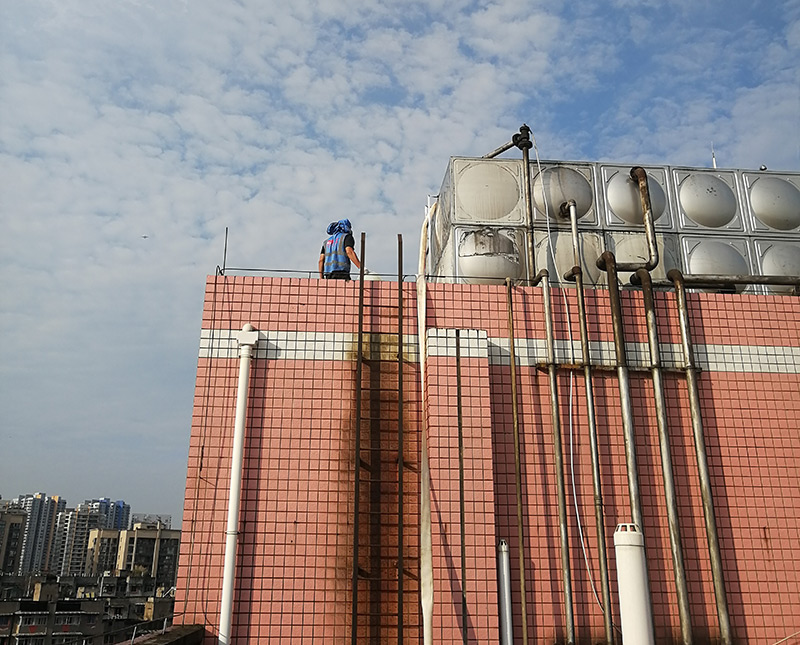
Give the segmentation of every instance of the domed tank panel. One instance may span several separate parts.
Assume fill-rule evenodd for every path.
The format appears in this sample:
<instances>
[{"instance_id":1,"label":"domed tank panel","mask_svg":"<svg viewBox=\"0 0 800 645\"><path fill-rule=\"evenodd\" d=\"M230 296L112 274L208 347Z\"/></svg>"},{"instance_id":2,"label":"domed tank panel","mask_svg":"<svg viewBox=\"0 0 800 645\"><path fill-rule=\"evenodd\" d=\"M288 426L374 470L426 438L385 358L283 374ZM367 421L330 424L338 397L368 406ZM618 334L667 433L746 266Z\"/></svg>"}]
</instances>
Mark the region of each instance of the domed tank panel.
<instances>
[{"instance_id":1,"label":"domed tank panel","mask_svg":"<svg viewBox=\"0 0 800 645\"><path fill-rule=\"evenodd\" d=\"M546 231L534 231L535 257L536 269L548 268L550 282L565 282L562 276L574 266L574 254L571 233L561 230L554 230L549 237ZM605 273L596 267L596 260L604 252L604 245L602 236L594 232L581 232L579 236L582 266L585 286L605 283ZM550 237L554 245L554 253L550 252ZM553 260L555 254L555 265Z\"/></svg>"},{"instance_id":2,"label":"domed tank panel","mask_svg":"<svg viewBox=\"0 0 800 645\"><path fill-rule=\"evenodd\" d=\"M786 243L775 243L769 245L763 252L761 258L761 270L764 275L783 276L800 276L800 246ZM773 293L780 294L790 294L794 291L792 286L770 286L769 288Z\"/></svg>"},{"instance_id":3,"label":"domed tank panel","mask_svg":"<svg viewBox=\"0 0 800 645\"><path fill-rule=\"evenodd\" d=\"M752 185L750 192L750 203L753 214L763 223L775 230L788 231L800 227L800 190L790 182L778 177L759 177Z\"/></svg>"},{"instance_id":4,"label":"domed tank panel","mask_svg":"<svg viewBox=\"0 0 800 645\"><path fill-rule=\"evenodd\" d=\"M465 160L457 159L453 161L456 174L455 191L455 208L454 221L465 223L507 223L524 224L523 192L521 188L520 166L519 162L503 162L487 160Z\"/></svg>"},{"instance_id":5,"label":"domed tank panel","mask_svg":"<svg viewBox=\"0 0 800 645\"><path fill-rule=\"evenodd\" d=\"M608 206L614 214L629 224L643 225L643 213L638 182L631 178L629 174L617 171L606 184L606 195ZM658 220L665 212L667 201L664 190L656 179L648 173L648 186L654 222Z\"/></svg>"},{"instance_id":6,"label":"domed tank panel","mask_svg":"<svg viewBox=\"0 0 800 645\"><path fill-rule=\"evenodd\" d=\"M517 280L525 278L525 263L522 254L524 250L523 231L513 232L506 229L482 228L477 230L458 230L458 276L465 282L471 284L502 284L507 277Z\"/></svg>"},{"instance_id":7,"label":"domed tank panel","mask_svg":"<svg viewBox=\"0 0 800 645\"><path fill-rule=\"evenodd\" d=\"M715 175L706 173L694 173L688 175L680 184L678 191L680 205L686 216L699 225L711 228L718 228L729 224L737 214L737 202L735 194L728 184Z\"/></svg>"},{"instance_id":8,"label":"domed tank panel","mask_svg":"<svg viewBox=\"0 0 800 645\"><path fill-rule=\"evenodd\" d=\"M556 221L565 221L559 215L561 205L571 199L575 200L578 219L584 217L590 210L593 204L593 192L589 181L579 172L573 168L558 166L543 169L541 173L536 175L532 181L532 195L535 208L542 214L548 213L551 220Z\"/></svg>"},{"instance_id":9,"label":"domed tank panel","mask_svg":"<svg viewBox=\"0 0 800 645\"><path fill-rule=\"evenodd\" d=\"M645 233L612 232L607 234L608 242L608 247L615 255L618 263L631 263L636 262L644 264L649 257ZM672 235L656 234L656 241L659 254L659 263L651 273L652 277L657 280L666 279L667 272L671 269L681 267L680 258L676 236ZM632 272L620 272L619 277L621 283L629 284Z\"/></svg>"},{"instance_id":10,"label":"domed tank panel","mask_svg":"<svg viewBox=\"0 0 800 645\"><path fill-rule=\"evenodd\" d=\"M748 262L741 249L737 249L732 243L710 239L706 239L693 244L688 250L686 261L689 275L745 275L751 273ZM737 285L736 290L740 292L745 289L746 285Z\"/></svg>"}]
</instances>

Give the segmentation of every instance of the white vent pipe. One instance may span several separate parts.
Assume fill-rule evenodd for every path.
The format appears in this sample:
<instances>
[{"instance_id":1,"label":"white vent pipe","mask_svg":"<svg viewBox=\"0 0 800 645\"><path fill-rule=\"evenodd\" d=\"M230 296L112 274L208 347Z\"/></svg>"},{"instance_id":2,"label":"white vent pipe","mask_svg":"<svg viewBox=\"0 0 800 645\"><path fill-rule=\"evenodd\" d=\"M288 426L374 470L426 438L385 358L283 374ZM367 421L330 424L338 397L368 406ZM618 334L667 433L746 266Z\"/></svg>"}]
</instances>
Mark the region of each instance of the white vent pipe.
<instances>
[{"instance_id":1,"label":"white vent pipe","mask_svg":"<svg viewBox=\"0 0 800 645\"><path fill-rule=\"evenodd\" d=\"M420 481L420 597L423 625L423 645L433 644L433 630L432 626L434 598L432 556L432 539L430 493L430 476L428 460L427 425L423 414L422 425ZM438 206L438 201L428 207L421 229L419 262L416 280L417 294L418 338L421 379L421 408L425 410L427 387L426 364L427 349L426 336L426 306L427 290L425 270L428 247L428 229L430 220L434 215Z\"/></svg>"},{"instance_id":2,"label":"white vent pipe","mask_svg":"<svg viewBox=\"0 0 800 645\"><path fill-rule=\"evenodd\" d=\"M501 539L498 548L498 568L500 643L502 645L513 645L513 625L512 610L510 555L507 540Z\"/></svg>"},{"instance_id":3,"label":"white vent pipe","mask_svg":"<svg viewBox=\"0 0 800 645\"><path fill-rule=\"evenodd\" d=\"M234 429L226 536L218 645L228 645L231 641L231 636L236 559L244 448L244 441L246 422L247 400L249 389L249 376L252 351L258 340L258 333L248 322L236 336L239 346L240 359Z\"/></svg>"},{"instance_id":4,"label":"white vent pipe","mask_svg":"<svg viewBox=\"0 0 800 645\"><path fill-rule=\"evenodd\" d=\"M643 534L635 524L619 524L615 532L614 541L617 567L621 624L623 645L654 645L652 621Z\"/></svg>"}]
</instances>

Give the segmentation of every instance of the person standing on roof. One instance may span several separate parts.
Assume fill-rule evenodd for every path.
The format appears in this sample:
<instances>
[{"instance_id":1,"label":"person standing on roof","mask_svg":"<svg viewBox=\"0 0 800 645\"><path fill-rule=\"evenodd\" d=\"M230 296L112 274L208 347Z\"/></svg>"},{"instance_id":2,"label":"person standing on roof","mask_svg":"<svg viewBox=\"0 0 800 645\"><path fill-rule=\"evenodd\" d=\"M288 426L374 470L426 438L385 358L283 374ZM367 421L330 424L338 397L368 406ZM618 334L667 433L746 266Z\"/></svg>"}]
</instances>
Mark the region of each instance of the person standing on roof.
<instances>
[{"instance_id":1,"label":"person standing on roof","mask_svg":"<svg viewBox=\"0 0 800 645\"><path fill-rule=\"evenodd\" d=\"M347 218L331 223L328 227L327 232L330 236L323 244L319 259L319 270L320 278L329 279L350 280L351 261L359 270L361 265L354 250L354 240L351 223Z\"/></svg>"}]
</instances>

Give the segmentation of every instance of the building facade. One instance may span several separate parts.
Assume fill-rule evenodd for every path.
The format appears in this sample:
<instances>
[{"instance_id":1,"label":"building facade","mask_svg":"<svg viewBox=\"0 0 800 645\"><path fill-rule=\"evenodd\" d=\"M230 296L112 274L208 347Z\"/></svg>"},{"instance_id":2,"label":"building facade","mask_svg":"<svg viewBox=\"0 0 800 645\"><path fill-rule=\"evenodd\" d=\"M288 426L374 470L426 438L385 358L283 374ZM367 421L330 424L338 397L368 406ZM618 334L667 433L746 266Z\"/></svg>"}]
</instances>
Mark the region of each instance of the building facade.
<instances>
[{"instance_id":1,"label":"building facade","mask_svg":"<svg viewBox=\"0 0 800 645\"><path fill-rule=\"evenodd\" d=\"M27 517L24 511L16 509L0 510L0 574L17 574L20 567L24 529Z\"/></svg>"},{"instance_id":2,"label":"building facade","mask_svg":"<svg viewBox=\"0 0 800 645\"><path fill-rule=\"evenodd\" d=\"M613 622L620 625L614 527L632 523L630 449L636 454L654 634L658 643L680 642L680 625L642 291L626 287L621 293L635 441L627 447L609 290L585 290L604 522L597 526L585 381L574 354L580 351L575 288L551 289L555 360L547 356L546 297L539 286L428 284L424 315L425 350L419 352L418 297L411 283L365 282L363 295L357 283L243 276L212 276L207 283L190 450L176 609L186 623L205 623L210 644L217 639L239 360L235 332L248 322L258 330L249 384L232 642L347 642L378 642L422 640L421 577L424 524L429 518L433 605L429 625L436 643L498 641L498 548L503 540L511 553L511 624L518 640L525 625L532 643L566 642L566 575L577 643L596 643L604 638L598 546L601 539L607 553ZM699 370L700 405L731 630L735 643L774 642L800 631L800 564L794 547L800 534L800 299L777 295L690 293L687 304ZM704 512L675 291L656 293L656 312L691 625L696 643L719 642L720 627ZM560 530L556 433L565 490L566 544ZM426 465L429 469L430 516L423 511ZM524 623L520 574L526 579Z\"/></svg>"},{"instance_id":3,"label":"building facade","mask_svg":"<svg viewBox=\"0 0 800 645\"><path fill-rule=\"evenodd\" d=\"M12 504L26 513L27 517L23 534L22 550L19 574L50 572L53 568L53 560L55 537L55 528L58 514L66 509L66 501L58 496L51 497L41 493L36 493L32 495L23 495L12 500Z\"/></svg>"}]
</instances>

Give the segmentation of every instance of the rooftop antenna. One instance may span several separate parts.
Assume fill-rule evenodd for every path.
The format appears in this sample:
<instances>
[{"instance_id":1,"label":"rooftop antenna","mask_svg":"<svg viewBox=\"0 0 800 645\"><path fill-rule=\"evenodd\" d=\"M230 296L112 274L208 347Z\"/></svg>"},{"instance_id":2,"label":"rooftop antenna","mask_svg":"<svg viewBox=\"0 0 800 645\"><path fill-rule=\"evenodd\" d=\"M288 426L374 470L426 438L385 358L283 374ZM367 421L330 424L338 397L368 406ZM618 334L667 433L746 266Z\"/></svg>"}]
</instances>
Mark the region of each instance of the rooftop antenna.
<instances>
[{"instance_id":1,"label":"rooftop antenna","mask_svg":"<svg viewBox=\"0 0 800 645\"><path fill-rule=\"evenodd\" d=\"M712 166L715 170L717 167L714 148L713 141L711 143L711 148Z\"/></svg>"},{"instance_id":2,"label":"rooftop antenna","mask_svg":"<svg viewBox=\"0 0 800 645\"><path fill-rule=\"evenodd\" d=\"M223 255L223 261L221 268L218 264L216 270L216 275L225 275L227 255L228 237L228 228L226 225L225 230L224 246Z\"/></svg>"}]
</instances>

